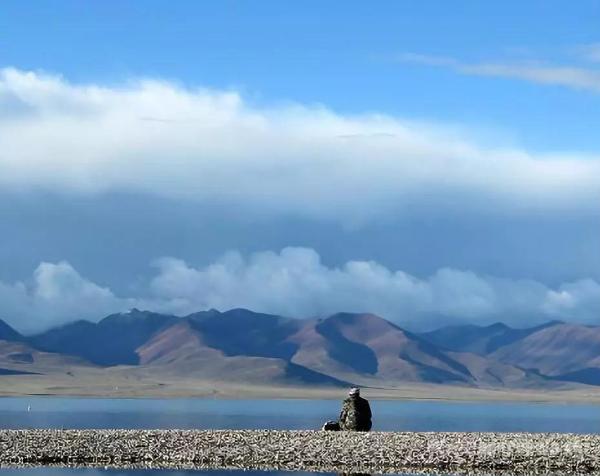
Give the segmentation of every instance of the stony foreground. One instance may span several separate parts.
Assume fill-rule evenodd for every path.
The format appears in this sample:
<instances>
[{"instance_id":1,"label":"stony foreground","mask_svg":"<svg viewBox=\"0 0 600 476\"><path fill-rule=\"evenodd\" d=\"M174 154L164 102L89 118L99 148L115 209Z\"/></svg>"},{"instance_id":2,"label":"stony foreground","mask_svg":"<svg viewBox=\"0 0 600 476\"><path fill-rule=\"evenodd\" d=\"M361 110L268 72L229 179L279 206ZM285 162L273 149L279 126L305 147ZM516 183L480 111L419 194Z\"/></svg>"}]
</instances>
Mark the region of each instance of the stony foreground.
<instances>
[{"instance_id":1,"label":"stony foreground","mask_svg":"<svg viewBox=\"0 0 600 476\"><path fill-rule=\"evenodd\" d=\"M248 468L343 472L390 472L434 470L438 472L505 471L520 473L586 473L600 471L600 436L557 434L457 433L391 433L377 432L366 434L311 431L272 431L90 430L0 430L0 466L72 465L77 466L104 466L113 467L132 466L162 468Z\"/></svg>"}]
</instances>

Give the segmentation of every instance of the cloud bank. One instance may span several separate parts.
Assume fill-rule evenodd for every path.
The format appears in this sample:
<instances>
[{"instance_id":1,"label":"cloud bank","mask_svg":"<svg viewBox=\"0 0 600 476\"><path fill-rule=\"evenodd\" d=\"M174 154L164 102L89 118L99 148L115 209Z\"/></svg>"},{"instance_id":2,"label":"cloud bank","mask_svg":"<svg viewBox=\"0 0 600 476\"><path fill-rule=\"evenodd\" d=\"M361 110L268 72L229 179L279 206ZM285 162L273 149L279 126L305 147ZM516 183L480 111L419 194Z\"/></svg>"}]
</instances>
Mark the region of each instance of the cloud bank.
<instances>
[{"instance_id":1,"label":"cloud bank","mask_svg":"<svg viewBox=\"0 0 600 476\"><path fill-rule=\"evenodd\" d=\"M525 326L554 319L582 322L596 322L600 307L600 284L593 280L581 280L550 288L536 281L503 279L478 275L473 272L446 268L439 270L427 278L420 279L400 270L393 271L374 261L350 261L337 268L324 265L317 252L309 248L286 248L278 252L259 252L246 257L237 252L230 252L208 266L194 267L179 259L163 258L155 262L156 274L141 295L123 298L83 277L67 263L42 263L34 273L30 283L0 283L0 315L19 330L31 332L79 318L96 320L110 313L124 311L133 307L181 315L212 308L223 310L242 307L258 311L302 318L328 315L341 311L375 313L409 328L421 329L450 322L490 323L499 320L518 326Z\"/></svg>"},{"instance_id":2,"label":"cloud bank","mask_svg":"<svg viewBox=\"0 0 600 476\"><path fill-rule=\"evenodd\" d=\"M361 223L376 217L394 216L408 209L423 207L460 213L469 209L515 213L593 210L600 197L600 161L574 154L542 155L522 150L482 145L457 128L416 122L377 114L340 115L324 107L289 104L266 108L244 100L237 92L187 88L163 81L139 80L117 86L77 85L55 76L4 68L0 73L0 188L7 190L49 190L64 193L92 194L110 191L140 192L213 203L262 214L293 214L312 218Z\"/></svg>"},{"instance_id":3,"label":"cloud bank","mask_svg":"<svg viewBox=\"0 0 600 476\"><path fill-rule=\"evenodd\" d=\"M25 332L32 332L79 319L96 320L104 315L122 310L135 305L136 299L119 299L109 289L100 286L84 278L68 263L63 261L58 263L41 263L36 269L28 282L5 283L0 281L0 317L18 330Z\"/></svg>"},{"instance_id":4,"label":"cloud bank","mask_svg":"<svg viewBox=\"0 0 600 476\"><path fill-rule=\"evenodd\" d=\"M583 45L578 48L578 51L583 58L588 61L596 63L600 63L600 43L590 43L592 44Z\"/></svg>"},{"instance_id":5,"label":"cloud bank","mask_svg":"<svg viewBox=\"0 0 600 476\"><path fill-rule=\"evenodd\" d=\"M596 69L568 66L553 65L537 61L531 61L507 63L499 62L467 63L461 62L453 58L414 54L404 54L399 57L400 61L419 64L449 68L459 73L468 75L498 77L517 79L540 84L555 85L596 93L600 93L600 70ZM589 61L600 61L600 45L588 45L582 52Z\"/></svg>"}]
</instances>

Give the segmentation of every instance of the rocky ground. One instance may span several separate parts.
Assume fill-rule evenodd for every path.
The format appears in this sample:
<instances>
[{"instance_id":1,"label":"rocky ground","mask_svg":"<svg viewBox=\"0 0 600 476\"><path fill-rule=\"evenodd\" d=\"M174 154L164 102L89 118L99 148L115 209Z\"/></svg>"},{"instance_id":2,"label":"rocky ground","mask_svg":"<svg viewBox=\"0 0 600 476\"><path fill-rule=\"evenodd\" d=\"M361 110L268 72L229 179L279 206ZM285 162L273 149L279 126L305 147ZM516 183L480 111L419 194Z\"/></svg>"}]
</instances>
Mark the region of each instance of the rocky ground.
<instances>
[{"instance_id":1,"label":"rocky ground","mask_svg":"<svg viewBox=\"0 0 600 476\"><path fill-rule=\"evenodd\" d=\"M459 433L417 433L375 432L366 434L339 432L305 431L271 431L89 430L0 430L0 466L76 465L83 466L178 468L249 468L362 473L415 471L456 472L484 471L526 473L588 473L600 471L600 436L559 434Z\"/></svg>"}]
</instances>

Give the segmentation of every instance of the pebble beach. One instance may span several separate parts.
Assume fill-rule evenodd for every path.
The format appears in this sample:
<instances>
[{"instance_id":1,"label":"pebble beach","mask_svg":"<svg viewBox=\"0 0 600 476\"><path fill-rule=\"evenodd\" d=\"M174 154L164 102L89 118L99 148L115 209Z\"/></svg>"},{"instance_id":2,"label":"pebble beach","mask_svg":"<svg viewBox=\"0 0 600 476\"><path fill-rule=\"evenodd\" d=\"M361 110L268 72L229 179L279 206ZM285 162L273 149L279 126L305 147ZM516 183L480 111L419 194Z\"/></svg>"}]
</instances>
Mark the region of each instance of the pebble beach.
<instances>
[{"instance_id":1,"label":"pebble beach","mask_svg":"<svg viewBox=\"0 0 600 476\"><path fill-rule=\"evenodd\" d=\"M0 435L0 467L57 466L184 468L232 468L375 473L421 472L464 473L485 471L536 474L549 473L579 474L600 472L600 435L506 433L429 433L395 432L351 433L344 432L247 430L228 431L194 430L1 430Z\"/></svg>"}]
</instances>

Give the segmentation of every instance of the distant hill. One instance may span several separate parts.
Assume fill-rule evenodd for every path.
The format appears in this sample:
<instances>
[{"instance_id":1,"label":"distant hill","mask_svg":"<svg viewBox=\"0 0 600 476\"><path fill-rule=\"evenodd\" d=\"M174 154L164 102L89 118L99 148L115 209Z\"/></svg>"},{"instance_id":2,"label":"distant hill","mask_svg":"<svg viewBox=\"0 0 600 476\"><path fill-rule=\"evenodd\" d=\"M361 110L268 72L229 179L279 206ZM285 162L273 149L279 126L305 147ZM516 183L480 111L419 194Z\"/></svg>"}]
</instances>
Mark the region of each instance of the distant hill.
<instances>
[{"instance_id":1,"label":"distant hill","mask_svg":"<svg viewBox=\"0 0 600 476\"><path fill-rule=\"evenodd\" d=\"M536 327L524 329L514 329L500 323L489 326L466 325L462 326L451 326L422 334L423 338L440 347L457 352L471 352L486 357L486 360L515 367L529 375L530 379L536 376L555 381L576 382L591 385L600 385L600 327L570 324L554 321ZM506 375L506 369L500 372L495 371L495 375Z\"/></svg>"},{"instance_id":2,"label":"distant hill","mask_svg":"<svg viewBox=\"0 0 600 476\"><path fill-rule=\"evenodd\" d=\"M122 364L136 365L140 362L135 350L159 330L178 321L176 316L164 315L135 309L127 313L110 315L97 323L93 323L86 321L79 321L45 332L30 339L30 343L41 350L78 356L95 364L107 366Z\"/></svg>"},{"instance_id":3,"label":"distant hill","mask_svg":"<svg viewBox=\"0 0 600 476\"><path fill-rule=\"evenodd\" d=\"M249 323L259 315L247 311L238 310L220 315L193 315L163 329L136 350L141 365L157 368L172 375L185 375L204 380L217 380L226 379L251 383L301 384L346 386L350 383L291 362L282 357L282 351L285 347L277 337L291 324L272 316L263 316L255 323L266 326L258 335L253 327L249 329L243 325L231 332L231 339L228 338L228 332L220 326L224 324L234 324L246 313ZM265 337L270 332L274 333L273 346Z\"/></svg>"},{"instance_id":4,"label":"distant hill","mask_svg":"<svg viewBox=\"0 0 600 476\"><path fill-rule=\"evenodd\" d=\"M537 327L522 329L514 329L502 323L496 323L488 326L466 325L449 326L438 329L431 332L421 334L422 337L433 344L445 349L461 352L470 352L482 355L487 355L501 348L523 339L529 335L547 327L558 324L558 322L550 322Z\"/></svg>"},{"instance_id":5,"label":"distant hill","mask_svg":"<svg viewBox=\"0 0 600 476\"><path fill-rule=\"evenodd\" d=\"M176 324L164 328L136 350L140 365L168 367L171 372L193 374L199 377L213 379L224 375L253 381L284 380L291 378L307 383L354 384L398 387L407 382L476 385L517 385L532 377L538 381L542 380L538 375L529 373L514 366L493 361L467 353L452 353L441 349L424 339L372 314L339 313L324 319L300 320L237 309L222 313L212 311L197 313L178 320Z\"/></svg>"},{"instance_id":6,"label":"distant hill","mask_svg":"<svg viewBox=\"0 0 600 476\"><path fill-rule=\"evenodd\" d=\"M76 366L80 375L86 369L116 368L119 375L161 375L167 378L192 378L196 380L278 385L339 386L357 385L384 388L400 388L406 384L440 384L492 388L555 388L567 385L600 385L600 328L554 322L530 329L515 329L500 323L487 326L452 326L421 334L413 333L376 315L365 313L338 313L322 319L294 319L240 309L223 312L212 310L179 317L134 309L130 312L111 315L96 323L78 321L26 339L0 320L0 369L12 372L50 373Z\"/></svg>"},{"instance_id":7,"label":"distant hill","mask_svg":"<svg viewBox=\"0 0 600 476\"><path fill-rule=\"evenodd\" d=\"M498 349L489 357L502 362L515 363L524 368L534 369L540 373L559 380L572 381L595 385L600 385L600 327L587 326L561 323L542 328L511 344Z\"/></svg>"},{"instance_id":8,"label":"distant hill","mask_svg":"<svg viewBox=\"0 0 600 476\"><path fill-rule=\"evenodd\" d=\"M23 341L24 337L10 326L2 320L0 318L0 340L8 341L13 342Z\"/></svg>"},{"instance_id":9,"label":"distant hill","mask_svg":"<svg viewBox=\"0 0 600 476\"><path fill-rule=\"evenodd\" d=\"M416 336L377 316L370 314L357 314L341 313L322 320L309 321L287 340L297 345L292 361L329 375L366 384L380 382L397 384L404 381L440 383L458 382L467 383L471 381L471 375L466 367L432 345Z\"/></svg>"}]
</instances>

